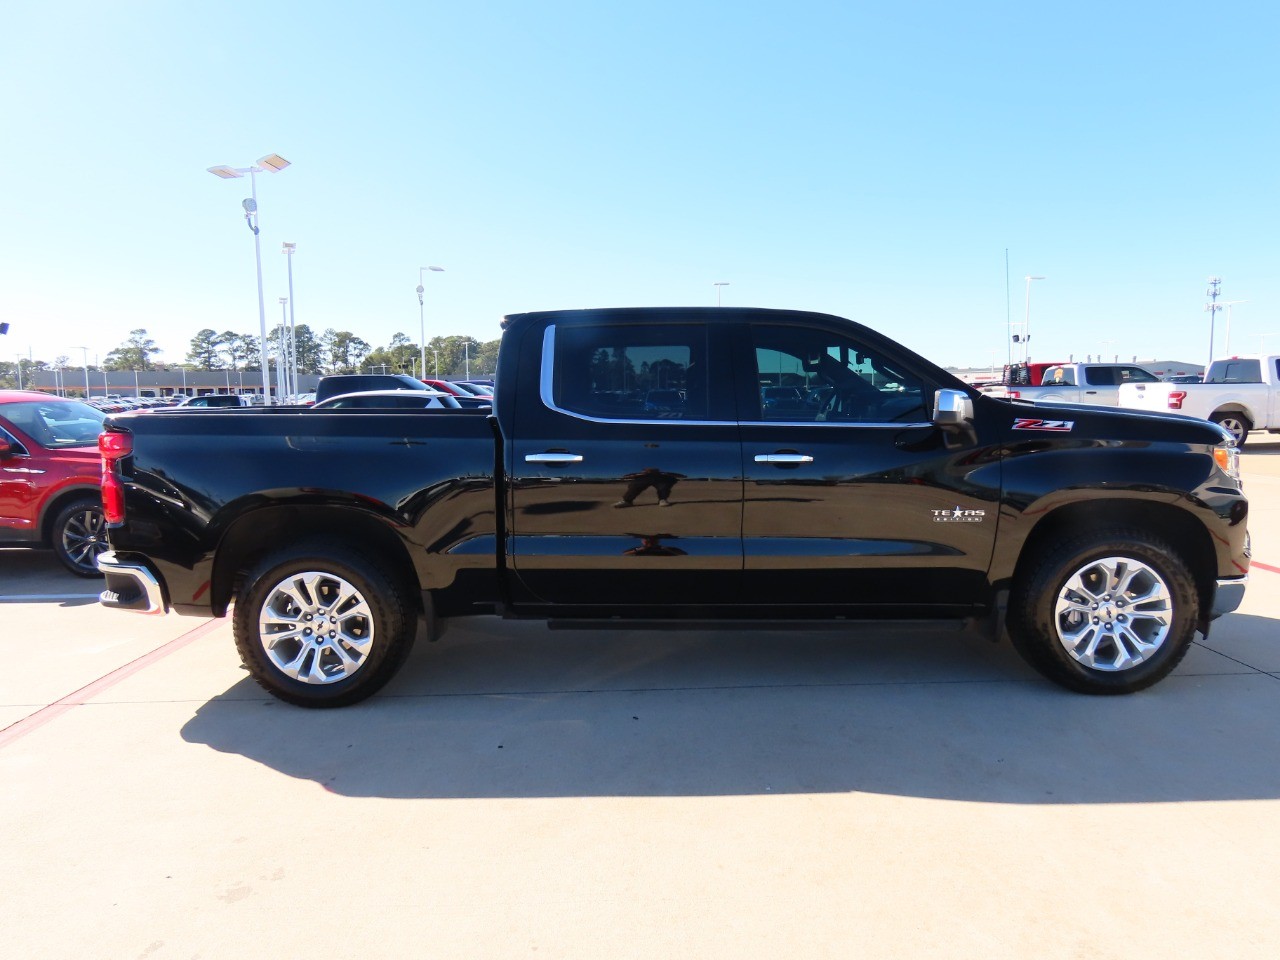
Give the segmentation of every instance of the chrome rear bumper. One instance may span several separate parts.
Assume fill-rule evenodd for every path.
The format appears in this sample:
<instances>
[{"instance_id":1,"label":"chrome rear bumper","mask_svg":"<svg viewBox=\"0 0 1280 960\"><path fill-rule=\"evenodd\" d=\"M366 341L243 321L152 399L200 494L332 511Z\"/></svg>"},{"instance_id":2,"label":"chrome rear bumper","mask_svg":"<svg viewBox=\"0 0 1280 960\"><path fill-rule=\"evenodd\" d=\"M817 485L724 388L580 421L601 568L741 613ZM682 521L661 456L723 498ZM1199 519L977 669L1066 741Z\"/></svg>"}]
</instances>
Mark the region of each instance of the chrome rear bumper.
<instances>
[{"instance_id":1,"label":"chrome rear bumper","mask_svg":"<svg viewBox=\"0 0 1280 960\"><path fill-rule=\"evenodd\" d=\"M103 606L148 614L163 614L168 610L162 586L157 578L144 564L121 561L113 551L106 551L97 558L98 569L105 575L106 587L100 594L99 601Z\"/></svg>"}]
</instances>

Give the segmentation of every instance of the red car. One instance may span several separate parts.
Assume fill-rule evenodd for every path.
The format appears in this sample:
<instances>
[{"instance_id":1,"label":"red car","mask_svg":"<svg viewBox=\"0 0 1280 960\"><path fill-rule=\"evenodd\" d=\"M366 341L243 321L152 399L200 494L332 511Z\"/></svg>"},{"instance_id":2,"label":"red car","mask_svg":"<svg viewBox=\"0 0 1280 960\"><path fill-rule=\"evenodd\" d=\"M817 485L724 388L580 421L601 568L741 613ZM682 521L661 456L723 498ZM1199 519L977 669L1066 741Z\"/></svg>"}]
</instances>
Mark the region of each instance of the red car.
<instances>
[{"instance_id":1,"label":"red car","mask_svg":"<svg viewBox=\"0 0 1280 960\"><path fill-rule=\"evenodd\" d=\"M83 402L26 391L0 390L0 546L52 547L59 561L72 572L83 577L99 576L95 559L108 547L99 489L101 462L97 442L105 414Z\"/></svg>"}]
</instances>

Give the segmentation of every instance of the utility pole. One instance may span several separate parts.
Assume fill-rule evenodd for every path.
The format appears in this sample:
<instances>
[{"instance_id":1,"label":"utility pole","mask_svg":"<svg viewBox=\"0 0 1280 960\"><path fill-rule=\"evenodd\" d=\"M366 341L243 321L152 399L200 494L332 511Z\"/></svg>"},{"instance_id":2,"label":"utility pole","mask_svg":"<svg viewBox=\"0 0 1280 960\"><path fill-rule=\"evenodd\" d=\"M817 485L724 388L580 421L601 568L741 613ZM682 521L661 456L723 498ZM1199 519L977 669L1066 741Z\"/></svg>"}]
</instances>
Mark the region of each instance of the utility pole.
<instances>
[{"instance_id":1,"label":"utility pole","mask_svg":"<svg viewBox=\"0 0 1280 960\"><path fill-rule=\"evenodd\" d=\"M1204 310L1210 313L1210 329L1209 352L1205 368L1207 373L1209 367L1212 363L1214 358L1215 323L1216 313L1222 309L1222 305L1216 302L1220 294L1220 285L1222 281L1220 277L1208 277L1209 287L1205 294L1210 297L1210 301L1205 304Z\"/></svg>"}]
</instances>

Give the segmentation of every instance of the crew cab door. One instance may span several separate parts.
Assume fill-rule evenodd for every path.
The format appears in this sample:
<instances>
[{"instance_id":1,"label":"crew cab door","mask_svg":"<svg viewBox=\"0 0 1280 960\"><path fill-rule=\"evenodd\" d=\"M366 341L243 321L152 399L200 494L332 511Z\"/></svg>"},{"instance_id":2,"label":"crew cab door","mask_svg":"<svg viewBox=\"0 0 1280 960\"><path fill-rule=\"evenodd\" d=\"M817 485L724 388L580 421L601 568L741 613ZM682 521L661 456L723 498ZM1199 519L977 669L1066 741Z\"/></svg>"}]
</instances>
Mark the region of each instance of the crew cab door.
<instances>
[{"instance_id":1,"label":"crew cab door","mask_svg":"<svg viewBox=\"0 0 1280 960\"><path fill-rule=\"evenodd\" d=\"M521 351L540 350L541 368L522 361L519 405L508 460L511 493L507 554L517 581L533 598L526 602L603 608L621 613L726 603L738 599L742 573L741 522L743 481L732 384L727 357L728 325L704 322L601 322L562 322L528 334ZM526 383L533 370L539 380Z\"/></svg>"},{"instance_id":2,"label":"crew cab door","mask_svg":"<svg viewBox=\"0 0 1280 960\"><path fill-rule=\"evenodd\" d=\"M869 345L834 327L750 324L738 331L737 368L750 370L756 382L739 383L738 397L743 440L744 506L744 597L782 616L809 608L875 608L894 616L923 615L921 608L964 607L982 601L998 518L999 464L995 446L949 439L930 421L935 385L897 360L883 345ZM782 406L761 401L762 387L795 386L805 395L800 404Z\"/></svg>"}]
</instances>

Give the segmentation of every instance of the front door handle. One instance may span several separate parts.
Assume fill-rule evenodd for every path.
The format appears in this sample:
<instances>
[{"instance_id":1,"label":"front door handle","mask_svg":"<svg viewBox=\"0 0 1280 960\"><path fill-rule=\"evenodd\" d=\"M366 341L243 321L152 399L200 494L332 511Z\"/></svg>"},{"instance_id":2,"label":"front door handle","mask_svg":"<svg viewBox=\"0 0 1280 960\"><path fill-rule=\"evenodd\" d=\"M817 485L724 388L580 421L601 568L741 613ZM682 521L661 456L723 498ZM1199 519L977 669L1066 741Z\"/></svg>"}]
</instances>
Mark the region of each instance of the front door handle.
<instances>
[{"instance_id":1,"label":"front door handle","mask_svg":"<svg viewBox=\"0 0 1280 960\"><path fill-rule=\"evenodd\" d=\"M582 455L564 452L543 452L545 453L529 454L525 456L525 461L529 463L555 464L560 465L581 463L584 459Z\"/></svg>"},{"instance_id":2,"label":"front door handle","mask_svg":"<svg viewBox=\"0 0 1280 960\"><path fill-rule=\"evenodd\" d=\"M759 463L782 464L790 464L790 465L811 463L815 461L812 456L795 453L775 453L771 454L759 454L754 457L755 462Z\"/></svg>"}]
</instances>

